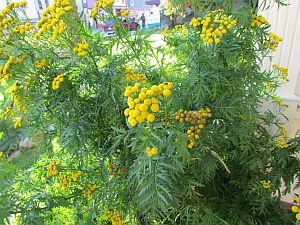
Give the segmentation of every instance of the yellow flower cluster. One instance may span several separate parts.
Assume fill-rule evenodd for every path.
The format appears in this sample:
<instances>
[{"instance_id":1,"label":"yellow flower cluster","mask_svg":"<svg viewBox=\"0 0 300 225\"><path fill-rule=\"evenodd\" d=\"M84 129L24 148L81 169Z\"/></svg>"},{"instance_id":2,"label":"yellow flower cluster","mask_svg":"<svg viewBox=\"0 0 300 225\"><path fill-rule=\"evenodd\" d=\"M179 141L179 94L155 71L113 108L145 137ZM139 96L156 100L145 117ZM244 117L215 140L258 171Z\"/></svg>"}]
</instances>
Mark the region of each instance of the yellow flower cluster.
<instances>
[{"instance_id":1,"label":"yellow flower cluster","mask_svg":"<svg viewBox=\"0 0 300 225\"><path fill-rule=\"evenodd\" d=\"M269 38L265 43L272 51L276 51L276 50L278 46L279 42L280 42L284 39L278 37L277 35L272 32L269 33Z\"/></svg>"},{"instance_id":2,"label":"yellow flower cluster","mask_svg":"<svg viewBox=\"0 0 300 225\"><path fill-rule=\"evenodd\" d=\"M45 176L49 177L53 176L57 174L58 174L58 169L55 161L52 161L47 168L47 175Z\"/></svg>"},{"instance_id":3,"label":"yellow flower cluster","mask_svg":"<svg viewBox=\"0 0 300 225\"><path fill-rule=\"evenodd\" d=\"M14 57L16 56L10 56L8 60L4 66L1 65L0 68L0 79L5 78L3 79L7 80L12 77L13 77L13 74L11 73L9 73L9 68L10 70L11 65L15 65L15 64L24 62L28 57L28 55L22 55L24 56L20 56L18 60Z\"/></svg>"},{"instance_id":4,"label":"yellow flower cluster","mask_svg":"<svg viewBox=\"0 0 300 225\"><path fill-rule=\"evenodd\" d=\"M128 117L128 121L131 126L135 126L138 124L142 123L146 120L149 122L155 122L155 117L154 113L158 113L160 108L159 105L158 97L161 95L168 97L172 94L170 89L174 86L171 82L167 82L159 85L154 85L149 89L145 87L141 88L142 84L140 83L136 83L132 86L127 86L124 93L125 96L128 97L128 107L124 111L124 116ZM148 111L151 110L151 112Z\"/></svg>"},{"instance_id":5,"label":"yellow flower cluster","mask_svg":"<svg viewBox=\"0 0 300 225\"><path fill-rule=\"evenodd\" d=\"M169 30L167 26L161 33L163 35L170 33L169 32Z\"/></svg>"},{"instance_id":6,"label":"yellow flower cluster","mask_svg":"<svg viewBox=\"0 0 300 225\"><path fill-rule=\"evenodd\" d=\"M15 3L11 3L7 5L5 9L3 9L0 13L0 34L3 35L1 27L2 28L7 28L6 26L8 23L13 21L13 19L11 18L6 18L11 11L18 8L23 7L27 4L26 1L20 1L22 2Z\"/></svg>"},{"instance_id":7,"label":"yellow flower cluster","mask_svg":"<svg viewBox=\"0 0 300 225\"><path fill-rule=\"evenodd\" d=\"M112 164L111 162L108 168L109 172L109 174L113 176L117 174L124 174L125 168L124 166L123 168L123 166L116 170L116 165L113 161Z\"/></svg>"},{"instance_id":8,"label":"yellow flower cluster","mask_svg":"<svg viewBox=\"0 0 300 225\"><path fill-rule=\"evenodd\" d=\"M192 124L187 131L187 134L190 139L188 146L189 149L192 149L195 145L195 140L199 140L201 131L204 127L204 123L206 122L206 118L208 118L212 116L210 108L204 108L197 111L185 111L182 109L175 113L175 119L180 121L181 122L186 122Z\"/></svg>"},{"instance_id":9,"label":"yellow flower cluster","mask_svg":"<svg viewBox=\"0 0 300 225\"><path fill-rule=\"evenodd\" d=\"M59 89L60 83L62 83L64 80L64 74L61 74L59 75L53 79L52 86L53 90L55 90Z\"/></svg>"},{"instance_id":10,"label":"yellow flower cluster","mask_svg":"<svg viewBox=\"0 0 300 225\"><path fill-rule=\"evenodd\" d=\"M115 208L113 211L107 210L104 212L104 218L107 220L111 220L112 225L122 225L123 223L122 219L121 218L120 214Z\"/></svg>"},{"instance_id":11,"label":"yellow flower cluster","mask_svg":"<svg viewBox=\"0 0 300 225\"><path fill-rule=\"evenodd\" d=\"M205 125L201 124L197 126L192 126L188 129L187 134L190 139L188 146L189 149L192 149L195 145L195 138L197 141L200 137L199 133L200 135L201 129L205 128L204 127L204 126Z\"/></svg>"},{"instance_id":12,"label":"yellow flower cluster","mask_svg":"<svg viewBox=\"0 0 300 225\"><path fill-rule=\"evenodd\" d=\"M136 71L127 67L126 66L125 73L125 79L126 81L130 81L139 82L143 84L146 84L147 80L147 78L145 74L140 74L136 73Z\"/></svg>"},{"instance_id":13,"label":"yellow flower cluster","mask_svg":"<svg viewBox=\"0 0 300 225\"><path fill-rule=\"evenodd\" d=\"M88 184L83 192L83 194L84 198L88 198L92 196L91 195L94 191L96 188L96 184Z\"/></svg>"},{"instance_id":14,"label":"yellow flower cluster","mask_svg":"<svg viewBox=\"0 0 300 225\"><path fill-rule=\"evenodd\" d=\"M252 15L252 18L250 24L252 27L256 26L260 27L259 26L265 25L269 26L270 24L266 19L266 18L261 15L255 16L257 15Z\"/></svg>"},{"instance_id":15,"label":"yellow flower cluster","mask_svg":"<svg viewBox=\"0 0 300 225\"><path fill-rule=\"evenodd\" d=\"M110 6L112 6L115 0L97 0L94 4L94 8L92 9L91 14L92 17L96 17L99 11L99 8L103 8L104 9Z\"/></svg>"},{"instance_id":16,"label":"yellow flower cluster","mask_svg":"<svg viewBox=\"0 0 300 225\"><path fill-rule=\"evenodd\" d=\"M15 129L21 127L22 125L21 124L23 117L21 116L16 118L15 117L14 127Z\"/></svg>"},{"instance_id":17,"label":"yellow flower cluster","mask_svg":"<svg viewBox=\"0 0 300 225\"><path fill-rule=\"evenodd\" d=\"M277 137L277 147L282 148L287 148L288 146L288 137L286 129L284 127L280 126L281 131L281 135Z\"/></svg>"},{"instance_id":18,"label":"yellow flower cluster","mask_svg":"<svg viewBox=\"0 0 300 225\"><path fill-rule=\"evenodd\" d=\"M24 55L20 57L19 58L17 62L20 63L24 62L28 57L28 55Z\"/></svg>"},{"instance_id":19,"label":"yellow flower cluster","mask_svg":"<svg viewBox=\"0 0 300 225\"><path fill-rule=\"evenodd\" d=\"M46 59L42 59L41 61L37 61L37 62L34 67L37 69L40 69L44 67L48 67L49 65Z\"/></svg>"},{"instance_id":20,"label":"yellow flower cluster","mask_svg":"<svg viewBox=\"0 0 300 225\"><path fill-rule=\"evenodd\" d=\"M269 180L265 181L267 180L263 180L259 182L262 184L263 188L268 189L271 187L271 181Z\"/></svg>"},{"instance_id":21,"label":"yellow flower cluster","mask_svg":"<svg viewBox=\"0 0 300 225\"><path fill-rule=\"evenodd\" d=\"M9 59L4 66L0 66L0 79L4 78L4 79L8 80L9 78L13 77L13 74L9 73L8 72L9 69L11 65L16 64L17 64L16 58L14 56L10 56Z\"/></svg>"},{"instance_id":22,"label":"yellow flower cluster","mask_svg":"<svg viewBox=\"0 0 300 225\"><path fill-rule=\"evenodd\" d=\"M296 197L298 198L294 198L295 203L299 205L295 205L291 207L291 209L295 214L296 212L296 218L299 222L300 220L300 210L299 206L300 202L300 197Z\"/></svg>"},{"instance_id":23,"label":"yellow flower cluster","mask_svg":"<svg viewBox=\"0 0 300 225\"><path fill-rule=\"evenodd\" d=\"M6 106L4 113L2 113L1 118L4 118L2 119L7 120L9 117L14 115L13 107L11 105L7 105L9 106Z\"/></svg>"},{"instance_id":24,"label":"yellow flower cluster","mask_svg":"<svg viewBox=\"0 0 300 225\"><path fill-rule=\"evenodd\" d=\"M72 183L72 179L70 175L68 174L64 174L60 173L59 176L59 180L60 186L63 191L67 191L66 190Z\"/></svg>"},{"instance_id":25,"label":"yellow flower cluster","mask_svg":"<svg viewBox=\"0 0 300 225\"><path fill-rule=\"evenodd\" d=\"M72 185L72 182L76 182L77 181L79 176L81 175L81 171L77 171L79 172L74 172L70 173L68 172L64 174L60 173L59 176L59 180L60 186L63 191L66 191L68 187Z\"/></svg>"},{"instance_id":26,"label":"yellow flower cluster","mask_svg":"<svg viewBox=\"0 0 300 225\"><path fill-rule=\"evenodd\" d=\"M34 29L34 25L29 22L28 21L25 25L17 26L15 27L13 31L14 33L18 33L22 34L29 30Z\"/></svg>"},{"instance_id":27,"label":"yellow flower cluster","mask_svg":"<svg viewBox=\"0 0 300 225\"><path fill-rule=\"evenodd\" d=\"M78 54L78 56L82 56L83 57L87 55L88 54L87 49L88 51L89 45L86 43L78 43L77 46L72 50Z\"/></svg>"},{"instance_id":28,"label":"yellow flower cluster","mask_svg":"<svg viewBox=\"0 0 300 225\"><path fill-rule=\"evenodd\" d=\"M274 87L275 83L273 82L265 82L264 85L266 87Z\"/></svg>"},{"instance_id":29,"label":"yellow flower cluster","mask_svg":"<svg viewBox=\"0 0 300 225\"><path fill-rule=\"evenodd\" d=\"M2 38L6 35L4 35L3 31L4 29L8 29L8 25L5 23L3 22L7 20L8 19L2 20L0 18L0 38ZM10 39L10 35L5 36L7 37L7 39ZM9 19L11 19L10 17Z\"/></svg>"},{"instance_id":30,"label":"yellow flower cluster","mask_svg":"<svg viewBox=\"0 0 300 225\"><path fill-rule=\"evenodd\" d=\"M188 31L188 27L183 24L184 25L176 25L175 27L175 31L176 31L182 34L183 35L187 35Z\"/></svg>"},{"instance_id":31,"label":"yellow flower cluster","mask_svg":"<svg viewBox=\"0 0 300 225\"><path fill-rule=\"evenodd\" d=\"M12 97L17 94L19 87L19 86L18 82L15 82L11 88L10 91L10 93Z\"/></svg>"},{"instance_id":32,"label":"yellow flower cluster","mask_svg":"<svg viewBox=\"0 0 300 225\"><path fill-rule=\"evenodd\" d=\"M25 114L27 111L27 110L25 106L22 102L21 99L19 91L20 92L19 84L16 81L11 88L10 90L11 98L15 104L17 108L18 111L23 111Z\"/></svg>"},{"instance_id":33,"label":"yellow flower cluster","mask_svg":"<svg viewBox=\"0 0 300 225\"><path fill-rule=\"evenodd\" d=\"M236 25L237 21L230 16L226 15L223 10L218 10L207 14L203 20L200 19L202 18L193 18L190 23L191 24L189 25L194 27L194 29L198 29L198 26L201 31L201 38L208 44L218 43L222 40L220 38L224 35L231 29L232 29L234 25Z\"/></svg>"},{"instance_id":34,"label":"yellow flower cluster","mask_svg":"<svg viewBox=\"0 0 300 225\"><path fill-rule=\"evenodd\" d=\"M0 158L2 158L4 154L1 150L0 153Z\"/></svg>"},{"instance_id":35,"label":"yellow flower cluster","mask_svg":"<svg viewBox=\"0 0 300 225\"><path fill-rule=\"evenodd\" d=\"M201 25L201 18L192 18L189 24L189 25L194 27L195 29L199 26Z\"/></svg>"},{"instance_id":36,"label":"yellow flower cluster","mask_svg":"<svg viewBox=\"0 0 300 225\"><path fill-rule=\"evenodd\" d=\"M55 0L53 4L45 9L42 13L42 17L40 21L37 23L37 27L40 28L38 32L35 36L38 38L46 31L51 31L52 29L52 37L53 41L58 39L58 35L59 33L63 33L65 29L65 24L62 20L62 16L66 14L68 12L72 10L72 7L69 0Z\"/></svg>"},{"instance_id":37,"label":"yellow flower cluster","mask_svg":"<svg viewBox=\"0 0 300 225\"><path fill-rule=\"evenodd\" d=\"M175 119L180 121L181 122L188 122L192 124L202 124L207 120L204 118L209 117L211 117L212 116L211 111L211 109L207 107L208 108L204 108L197 111L185 111L182 109L175 113Z\"/></svg>"},{"instance_id":38,"label":"yellow flower cluster","mask_svg":"<svg viewBox=\"0 0 300 225\"><path fill-rule=\"evenodd\" d=\"M91 12L91 15L94 19L98 14L99 10L98 7L94 7Z\"/></svg>"},{"instance_id":39,"label":"yellow flower cluster","mask_svg":"<svg viewBox=\"0 0 300 225\"><path fill-rule=\"evenodd\" d=\"M277 64L275 64L271 65L281 73L279 74L283 74L282 75L280 78L284 81L288 81L288 68L286 68L282 67Z\"/></svg>"},{"instance_id":40,"label":"yellow flower cluster","mask_svg":"<svg viewBox=\"0 0 300 225\"><path fill-rule=\"evenodd\" d=\"M182 25L177 25L174 27L176 31L177 30L183 30L181 29L187 30L188 29L184 24Z\"/></svg>"},{"instance_id":41,"label":"yellow flower cluster","mask_svg":"<svg viewBox=\"0 0 300 225\"><path fill-rule=\"evenodd\" d=\"M0 33L2 37L3 34L3 30L1 29L8 29L9 26L13 20L12 18L7 18L5 19L0 19Z\"/></svg>"},{"instance_id":42,"label":"yellow flower cluster","mask_svg":"<svg viewBox=\"0 0 300 225\"><path fill-rule=\"evenodd\" d=\"M72 172L71 175L74 182L77 182L78 178L81 174L81 171L76 171L78 172Z\"/></svg>"},{"instance_id":43,"label":"yellow flower cluster","mask_svg":"<svg viewBox=\"0 0 300 225\"><path fill-rule=\"evenodd\" d=\"M116 168L116 164L113 162L111 163L110 164L108 168L109 172L109 174L113 176L114 175L116 175L115 168Z\"/></svg>"},{"instance_id":44,"label":"yellow flower cluster","mask_svg":"<svg viewBox=\"0 0 300 225\"><path fill-rule=\"evenodd\" d=\"M149 157L153 157L154 156L158 153L158 149L156 148L147 147L146 150L147 153Z\"/></svg>"},{"instance_id":45,"label":"yellow flower cluster","mask_svg":"<svg viewBox=\"0 0 300 225\"><path fill-rule=\"evenodd\" d=\"M120 10L120 11L121 16L125 17L123 16L128 16L130 11L128 10Z\"/></svg>"}]
</instances>

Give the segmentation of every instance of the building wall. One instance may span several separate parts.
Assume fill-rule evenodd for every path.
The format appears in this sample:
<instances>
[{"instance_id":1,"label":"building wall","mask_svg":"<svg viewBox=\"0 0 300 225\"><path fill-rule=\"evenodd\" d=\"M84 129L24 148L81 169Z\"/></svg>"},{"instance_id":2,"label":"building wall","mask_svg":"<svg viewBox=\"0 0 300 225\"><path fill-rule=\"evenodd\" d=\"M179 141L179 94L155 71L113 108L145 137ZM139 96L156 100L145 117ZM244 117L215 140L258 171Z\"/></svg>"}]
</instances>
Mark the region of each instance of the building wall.
<instances>
[{"instance_id":1,"label":"building wall","mask_svg":"<svg viewBox=\"0 0 300 225\"><path fill-rule=\"evenodd\" d=\"M300 129L300 41L300 0L287 0L288 6L279 8L275 5L269 9L261 12L262 15L265 16L272 26L271 28L274 33L283 38L283 42L281 42L272 62L265 60L263 64L263 69L270 69L273 63L275 63L288 68L289 72L289 77L288 75L289 82L286 83L277 91L284 103L290 106L284 111L290 121L285 124L289 137L294 137ZM295 189L291 194L282 197L282 200L289 203L293 203L293 197L297 194L299 194L299 190ZM283 185L282 190L286 189ZM294 188L297 181L294 182Z\"/></svg>"},{"instance_id":2,"label":"building wall","mask_svg":"<svg viewBox=\"0 0 300 225\"><path fill-rule=\"evenodd\" d=\"M152 7L154 6L150 5L147 5L146 2L148 0L126 0L127 2L128 8L131 10L148 10Z\"/></svg>"},{"instance_id":3,"label":"building wall","mask_svg":"<svg viewBox=\"0 0 300 225\"><path fill-rule=\"evenodd\" d=\"M115 0L113 7L114 6L115 7L126 8L127 6L127 0Z\"/></svg>"},{"instance_id":4,"label":"building wall","mask_svg":"<svg viewBox=\"0 0 300 225\"><path fill-rule=\"evenodd\" d=\"M261 14L266 17L271 24L271 30L279 36L283 38L283 42L280 43L277 51L274 55L274 59L270 62L269 60L265 60L263 64L263 69L270 69L273 63L279 64L281 66L288 68L289 74L288 78L289 82L286 83L277 91L284 103L288 104L289 106L286 110L286 114L290 120L286 124L289 136L295 136L297 130L300 130L300 56L300 0L287 0L288 6L278 8L275 3L270 9L262 11Z\"/></svg>"},{"instance_id":5,"label":"building wall","mask_svg":"<svg viewBox=\"0 0 300 225\"><path fill-rule=\"evenodd\" d=\"M94 7L94 3L97 1L95 0L77 0L79 4L80 1L83 3L80 3L84 6L82 7L88 8L90 9ZM124 10L127 6L127 1L129 0L115 0L114 5L112 5L116 8L124 8Z\"/></svg>"}]
</instances>

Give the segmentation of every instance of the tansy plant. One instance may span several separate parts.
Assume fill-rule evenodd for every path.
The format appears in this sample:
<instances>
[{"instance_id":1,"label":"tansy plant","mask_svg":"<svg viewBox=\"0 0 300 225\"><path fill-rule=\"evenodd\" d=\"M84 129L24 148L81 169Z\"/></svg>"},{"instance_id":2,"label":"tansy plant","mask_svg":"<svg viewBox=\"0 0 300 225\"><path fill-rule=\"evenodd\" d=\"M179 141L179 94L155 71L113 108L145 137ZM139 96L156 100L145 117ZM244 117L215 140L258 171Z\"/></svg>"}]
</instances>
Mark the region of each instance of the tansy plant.
<instances>
[{"instance_id":1,"label":"tansy plant","mask_svg":"<svg viewBox=\"0 0 300 225\"><path fill-rule=\"evenodd\" d=\"M1 194L1 222L15 220L22 224L56 224L55 218L68 214L59 212L72 212L70 224L200 224L206 225L227 224L235 225L258 224L287 224L295 219L293 211L289 211L291 216L280 209L280 196L291 191L291 185L299 175L299 159L294 156L299 150L299 138L290 139L283 124L279 123L281 114L261 111L263 101L274 101L278 110L283 107L275 93L277 87L288 80L288 70L278 64L270 71L262 71L259 62L279 47L282 40L274 32L265 18L256 15L251 5L236 12L229 7L208 12L200 11L190 23L163 32L161 36L164 42L161 46L153 45L146 31L140 30L133 34L114 13L111 0L97 0L91 15L103 21L115 20L115 38L109 38L88 29L80 16L75 13L70 0L57 0L42 13L40 21L34 26L27 21L24 9L25 3L12 3L0 13L0 25L5 31L0 38L1 53L0 70L1 85L7 90L8 96L0 111L2 121L18 129L27 123L31 132L41 133L47 141L39 148L44 148L46 155L37 162L32 169L18 175L14 183ZM270 126L279 128L275 136L267 131ZM122 11L124 17L129 11ZM281 189L284 182L286 189ZM292 210L298 214L296 207Z\"/></svg>"}]
</instances>

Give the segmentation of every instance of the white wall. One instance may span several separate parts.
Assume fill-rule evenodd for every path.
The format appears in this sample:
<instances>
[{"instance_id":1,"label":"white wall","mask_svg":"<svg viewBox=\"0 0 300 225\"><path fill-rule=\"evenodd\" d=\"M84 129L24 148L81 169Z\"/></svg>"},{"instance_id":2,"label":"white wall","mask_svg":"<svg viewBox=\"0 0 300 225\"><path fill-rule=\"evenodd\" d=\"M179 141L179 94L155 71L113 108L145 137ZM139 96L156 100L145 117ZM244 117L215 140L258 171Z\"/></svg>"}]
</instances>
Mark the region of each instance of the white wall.
<instances>
[{"instance_id":1,"label":"white wall","mask_svg":"<svg viewBox=\"0 0 300 225\"><path fill-rule=\"evenodd\" d=\"M270 69L273 63L279 64L281 66L288 68L289 72L289 77L288 75L289 82L285 83L278 91L278 93L285 104L290 106L284 111L290 121L285 124L289 137L294 137L297 131L300 130L300 41L300 0L286 0L289 6L285 7L281 7L278 9L276 5L269 9L261 12L262 15L265 16L272 26L272 31L283 38L283 42L281 42L272 62L265 60L263 67L265 69ZM295 194L299 194L299 190L293 190L291 194L282 197L282 200L291 203L293 202L293 197ZM285 190L285 187L281 188Z\"/></svg>"},{"instance_id":2,"label":"white wall","mask_svg":"<svg viewBox=\"0 0 300 225\"><path fill-rule=\"evenodd\" d=\"M2 0L0 2L0 10L3 10L6 6L6 1Z\"/></svg>"},{"instance_id":3,"label":"white wall","mask_svg":"<svg viewBox=\"0 0 300 225\"><path fill-rule=\"evenodd\" d=\"M27 0L27 5L26 10L27 16L31 19L38 19L39 17L37 10L38 8L36 7L35 0ZM15 2L19 2L19 0L14 0Z\"/></svg>"},{"instance_id":4,"label":"white wall","mask_svg":"<svg viewBox=\"0 0 300 225\"><path fill-rule=\"evenodd\" d=\"M82 0L76 0L76 3L78 8L78 12L81 13L83 10Z\"/></svg>"},{"instance_id":5,"label":"white wall","mask_svg":"<svg viewBox=\"0 0 300 225\"><path fill-rule=\"evenodd\" d=\"M270 9L262 11L261 13L271 24L271 31L277 34L278 36L283 38L283 42L280 43L276 53L274 55L274 59L270 62L269 60L265 60L263 66L264 69L271 69L273 63L279 64L280 66L288 68L289 74L288 78L289 82L286 83L277 91L284 103L288 104L290 106L286 110L286 114L289 118L289 122L286 125L289 136L294 136L297 129L300 129L300 121L296 115L299 111L300 101L300 40L300 0L287 0L288 6L278 8L275 3Z\"/></svg>"}]
</instances>

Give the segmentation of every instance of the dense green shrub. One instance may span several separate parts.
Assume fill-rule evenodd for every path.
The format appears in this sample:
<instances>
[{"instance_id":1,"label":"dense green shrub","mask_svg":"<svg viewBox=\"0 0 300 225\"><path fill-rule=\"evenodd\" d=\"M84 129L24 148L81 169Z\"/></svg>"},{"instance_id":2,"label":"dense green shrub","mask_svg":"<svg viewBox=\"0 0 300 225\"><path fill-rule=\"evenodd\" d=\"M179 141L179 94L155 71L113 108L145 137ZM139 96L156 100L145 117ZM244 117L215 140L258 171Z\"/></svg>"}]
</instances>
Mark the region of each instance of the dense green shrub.
<instances>
[{"instance_id":1,"label":"dense green shrub","mask_svg":"<svg viewBox=\"0 0 300 225\"><path fill-rule=\"evenodd\" d=\"M49 140L44 147L46 154L32 169L19 176L4 197L10 204L5 214L6 220L13 215L23 224L73 224L237 224L292 224L293 217L280 209L280 197L282 193L289 193L294 179L299 178L299 160L294 156L299 150L299 137L288 140L284 127L279 123L281 114L261 111L263 101L274 101L279 109L284 107L276 96L276 88L287 79L287 71L276 64L273 71L261 71L260 65L263 58L268 57L282 40L270 31L270 26L264 17L252 15L253 9L245 7L240 11L220 10L207 12L192 20L189 26L178 26L173 31L165 30L162 36L165 43L155 47L143 30L133 35L112 12L110 1L99 1L98 7L104 7L108 15L98 15L104 20L112 19L116 21L114 39L89 31L78 15L73 13L68 1L57 1L44 12L37 29L29 23L23 25L16 12L23 13L23 4L11 4L1 14L1 23L10 36L2 35L1 42L3 48L1 58L5 63L1 67L2 82L15 81L12 86L14 107L9 110L25 112L24 118L33 130L44 134ZM275 136L269 132L270 126L279 128ZM284 184L288 187L284 192L279 189ZM7 110L2 113L2 119L7 114Z\"/></svg>"}]
</instances>

